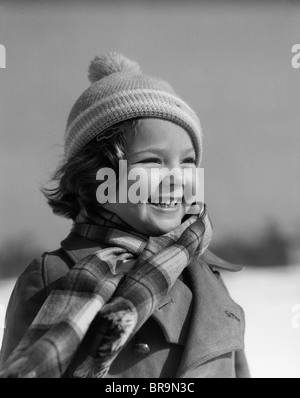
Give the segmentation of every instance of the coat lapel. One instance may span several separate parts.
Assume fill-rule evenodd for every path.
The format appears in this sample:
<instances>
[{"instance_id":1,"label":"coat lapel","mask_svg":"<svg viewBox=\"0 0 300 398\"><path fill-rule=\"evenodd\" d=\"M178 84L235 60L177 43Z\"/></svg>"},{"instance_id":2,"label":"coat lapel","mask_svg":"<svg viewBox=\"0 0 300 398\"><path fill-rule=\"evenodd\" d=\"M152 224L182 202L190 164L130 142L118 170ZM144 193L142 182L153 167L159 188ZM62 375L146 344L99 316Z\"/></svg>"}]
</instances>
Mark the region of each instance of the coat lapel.
<instances>
[{"instance_id":1,"label":"coat lapel","mask_svg":"<svg viewBox=\"0 0 300 398\"><path fill-rule=\"evenodd\" d=\"M190 321L191 323L192 307L192 300L193 296L191 290L179 279L178 279L158 308L153 314L152 317L160 326L168 343L179 344L184 346L188 336Z\"/></svg>"},{"instance_id":2,"label":"coat lapel","mask_svg":"<svg viewBox=\"0 0 300 398\"><path fill-rule=\"evenodd\" d=\"M202 260L198 260L188 267L193 295L193 311L187 341L178 372L177 377L201 377L201 369L197 367L215 358L222 356L244 348L244 334L245 324L244 313L241 307L236 304L230 297L226 289L222 283L214 274L208 265Z\"/></svg>"}]
</instances>

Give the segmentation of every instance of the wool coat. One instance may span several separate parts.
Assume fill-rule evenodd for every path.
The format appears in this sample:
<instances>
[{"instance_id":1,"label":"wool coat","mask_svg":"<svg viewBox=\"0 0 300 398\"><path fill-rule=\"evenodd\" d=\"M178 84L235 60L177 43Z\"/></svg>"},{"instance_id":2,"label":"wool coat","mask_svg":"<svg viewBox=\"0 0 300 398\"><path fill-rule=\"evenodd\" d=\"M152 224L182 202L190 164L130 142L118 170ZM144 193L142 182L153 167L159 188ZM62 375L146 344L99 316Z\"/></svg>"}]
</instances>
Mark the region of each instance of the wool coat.
<instances>
[{"instance_id":1,"label":"wool coat","mask_svg":"<svg viewBox=\"0 0 300 398\"><path fill-rule=\"evenodd\" d=\"M245 316L242 308L232 300L217 270L218 265L231 270L238 270L240 267L223 260L207 250L198 260L190 264L173 286L159 307L127 344L114 361L107 376L113 378L249 378L249 370L244 351ZM6 360L19 343L50 293L57 283L77 261L97 250L97 242L79 236L71 232L58 250L45 253L30 264L18 279L11 296L6 314L6 325L0 357L0 366L4 364ZM93 334L92 327L87 334L63 377L72 378L76 368L87 354L88 341Z\"/></svg>"}]
</instances>

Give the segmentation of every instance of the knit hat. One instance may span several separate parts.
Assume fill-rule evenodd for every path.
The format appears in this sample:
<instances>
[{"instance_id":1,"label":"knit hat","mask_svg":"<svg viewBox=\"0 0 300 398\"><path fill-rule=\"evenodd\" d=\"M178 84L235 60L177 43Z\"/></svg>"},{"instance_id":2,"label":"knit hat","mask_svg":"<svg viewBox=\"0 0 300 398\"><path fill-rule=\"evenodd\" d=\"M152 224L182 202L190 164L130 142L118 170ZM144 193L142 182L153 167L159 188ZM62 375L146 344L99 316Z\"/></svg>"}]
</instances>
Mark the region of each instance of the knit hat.
<instances>
[{"instance_id":1,"label":"knit hat","mask_svg":"<svg viewBox=\"0 0 300 398\"><path fill-rule=\"evenodd\" d=\"M182 100L176 94L168 83L160 79L143 74L137 63L116 52L110 52L92 60L89 69L89 79L92 85L87 89L83 93L75 103L68 118L65 136L65 154L66 160L77 154L87 143L95 137L101 137L101 133L115 124L132 118L143 117L150 117L168 120L177 124L186 130L191 138L195 149L198 165L200 164L202 153L202 136L200 122L194 111Z\"/></svg>"}]
</instances>

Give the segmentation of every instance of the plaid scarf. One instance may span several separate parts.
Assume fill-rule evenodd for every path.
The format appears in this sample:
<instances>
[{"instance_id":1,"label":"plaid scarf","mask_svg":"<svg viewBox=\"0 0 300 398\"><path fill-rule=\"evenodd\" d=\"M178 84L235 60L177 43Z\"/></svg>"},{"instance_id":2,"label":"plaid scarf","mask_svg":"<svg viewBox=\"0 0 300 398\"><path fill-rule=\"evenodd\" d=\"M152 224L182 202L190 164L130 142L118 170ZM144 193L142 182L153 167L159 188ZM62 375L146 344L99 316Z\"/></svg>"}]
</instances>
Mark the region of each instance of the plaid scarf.
<instances>
[{"instance_id":1,"label":"plaid scarf","mask_svg":"<svg viewBox=\"0 0 300 398\"><path fill-rule=\"evenodd\" d=\"M125 344L139 329L157 308L186 266L201 255L209 245L212 234L211 224L204 205L203 214L191 216L173 231L158 237L147 237L133 230L115 215L102 209L98 215L77 220L73 227L75 233L97 241L102 248L78 261L58 283L48 297L23 339L9 358L0 374L0 377L60 377L64 374L92 323L97 327L87 356L75 371L74 377L105 377L113 361ZM127 272L119 272L120 264L129 259L135 259L135 265Z\"/></svg>"}]
</instances>

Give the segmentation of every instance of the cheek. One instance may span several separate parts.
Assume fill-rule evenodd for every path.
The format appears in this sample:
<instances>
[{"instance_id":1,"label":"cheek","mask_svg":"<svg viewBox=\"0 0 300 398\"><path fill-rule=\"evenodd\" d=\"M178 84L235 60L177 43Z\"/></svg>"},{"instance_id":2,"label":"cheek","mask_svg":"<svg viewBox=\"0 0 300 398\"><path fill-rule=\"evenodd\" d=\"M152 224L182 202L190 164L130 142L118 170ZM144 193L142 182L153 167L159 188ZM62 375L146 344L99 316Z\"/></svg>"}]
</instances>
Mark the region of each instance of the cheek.
<instances>
[{"instance_id":1,"label":"cheek","mask_svg":"<svg viewBox=\"0 0 300 398\"><path fill-rule=\"evenodd\" d=\"M204 180L203 169L198 169L195 167L184 170L184 178L185 182L184 189L184 200L189 204L196 202L203 202L204 200L203 195L204 197Z\"/></svg>"},{"instance_id":2,"label":"cheek","mask_svg":"<svg viewBox=\"0 0 300 398\"><path fill-rule=\"evenodd\" d=\"M128 197L128 201L133 204L142 203L147 203L148 199L151 194L151 192L156 191L159 184L159 180L157 183L151 179L151 168L133 167L135 166L129 168L126 182L123 181L122 184L123 189L125 189L123 186L127 184Z\"/></svg>"}]
</instances>

